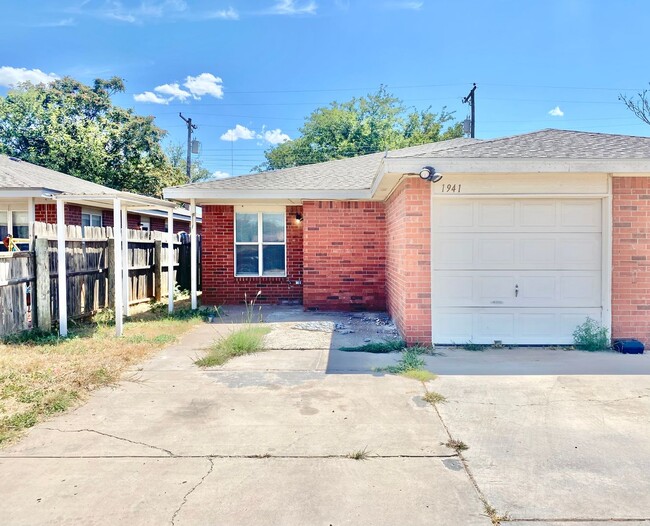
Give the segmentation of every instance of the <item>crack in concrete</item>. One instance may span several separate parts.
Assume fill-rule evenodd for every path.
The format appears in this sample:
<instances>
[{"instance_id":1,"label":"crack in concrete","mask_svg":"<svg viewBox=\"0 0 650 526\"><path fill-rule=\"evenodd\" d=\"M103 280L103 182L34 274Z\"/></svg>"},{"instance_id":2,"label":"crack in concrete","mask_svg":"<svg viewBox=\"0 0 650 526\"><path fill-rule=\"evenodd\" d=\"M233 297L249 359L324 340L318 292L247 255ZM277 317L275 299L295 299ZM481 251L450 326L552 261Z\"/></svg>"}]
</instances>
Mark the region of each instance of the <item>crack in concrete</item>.
<instances>
[{"instance_id":1,"label":"crack in concrete","mask_svg":"<svg viewBox=\"0 0 650 526\"><path fill-rule=\"evenodd\" d=\"M551 404L564 403L593 402L594 403L607 404L639 399L650 398L650 394L648 395L640 395L608 400L596 399L583 399L579 398L573 399L564 399L548 400L544 402L538 403L510 404L499 404L492 402L484 402L461 400L450 401L451 403L460 404L482 405L493 406L499 405L499 406L522 407L540 407L547 406Z\"/></svg>"},{"instance_id":2,"label":"crack in concrete","mask_svg":"<svg viewBox=\"0 0 650 526\"><path fill-rule=\"evenodd\" d=\"M480 488L475 478L468 465L467 461L462 453L462 451L458 450L455 456L460 460L464 470L470 481L479 499L486 509L490 508L493 509L484 493ZM454 440L454 439L446 423L442 417L436 404L431 404L443 427L450 441ZM502 520L507 520L507 514L506 516L500 517L495 521L493 517L488 516L492 521L493 524L498 526ZM423 386L426 394L427 390L423 382Z\"/></svg>"},{"instance_id":3,"label":"crack in concrete","mask_svg":"<svg viewBox=\"0 0 650 526\"><path fill-rule=\"evenodd\" d=\"M214 462L212 458L206 457L210 464L208 471L203 476L184 496L182 501L179 507L175 510L169 523L173 526L175 525L175 521L182 508L185 506L189 497L205 480L212 472L214 468Z\"/></svg>"},{"instance_id":4,"label":"crack in concrete","mask_svg":"<svg viewBox=\"0 0 650 526\"><path fill-rule=\"evenodd\" d=\"M351 460L349 454L307 455L282 455L260 454L236 455L215 454L203 455L174 455L66 455L62 456L50 455L16 455L4 456L0 455L0 459L6 460L17 459L100 459L133 458L144 459L243 459L346 459ZM458 453L443 455L409 454L381 455L368 454L367 459L395 459L404 458L425 459L429 458L434 459L439 459L458 458Z\"/></svg>"},{"instance_id":5,"label":"crack in concrete","mask_svg":"<svg viewBox=\"0 0 650 526\"><path fill-rule=\"evenodd\" d=\"M64 433L80 433L84 432L93 433L103 436L130 443L135 445L139 445L143 446L166 453L170 457L176 457L170 450L142 442L131 440L130 439L91 429L87 428L75 430L64 430L53 428L43 427L42 429ZM51 457L54 458L66 458L64 457Z\"/></svg>"},{"instance_id":6,"label":"crack in concrete","mask_svg":"<svg viewBox=\"0 0 650 526\"><path fill-rule=\"evenodd\" d=\"M513 522L550 523L559 522L580 524L581 523L619 523L642 522L650 522L650 518L551 518L553 519L546 518L542 519L528 518L518 518L508 517L507 519L503 519L504 522Z\"/></svg>"}]
</instances>

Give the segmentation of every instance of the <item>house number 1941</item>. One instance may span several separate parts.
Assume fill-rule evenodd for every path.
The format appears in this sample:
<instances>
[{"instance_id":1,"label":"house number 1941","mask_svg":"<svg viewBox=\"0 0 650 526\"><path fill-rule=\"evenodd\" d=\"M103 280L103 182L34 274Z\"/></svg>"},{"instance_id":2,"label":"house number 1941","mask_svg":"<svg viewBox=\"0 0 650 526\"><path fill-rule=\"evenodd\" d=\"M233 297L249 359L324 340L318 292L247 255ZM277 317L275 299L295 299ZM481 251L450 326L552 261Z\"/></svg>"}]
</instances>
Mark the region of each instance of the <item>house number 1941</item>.
<instances>
[{"instance_id":1,"label":"house number 1941","mask_svg":"<svg viewBox=\"0 0 650 526\"><path fill-rule=\"evenodd\" d=\"M441 193L461 193L461 184L453 184L449 183L447 184L442 184L441 189Z\"/></svg>"}]
</instances>

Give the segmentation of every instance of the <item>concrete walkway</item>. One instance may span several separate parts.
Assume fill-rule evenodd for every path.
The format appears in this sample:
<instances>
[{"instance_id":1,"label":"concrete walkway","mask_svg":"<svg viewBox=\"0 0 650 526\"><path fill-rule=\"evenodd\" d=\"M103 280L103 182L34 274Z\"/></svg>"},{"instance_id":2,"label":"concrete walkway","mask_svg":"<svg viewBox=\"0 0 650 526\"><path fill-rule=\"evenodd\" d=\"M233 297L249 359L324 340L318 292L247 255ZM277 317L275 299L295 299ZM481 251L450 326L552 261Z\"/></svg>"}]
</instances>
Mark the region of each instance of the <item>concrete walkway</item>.
<instances>
[{"instance_id":1,"label":"concrete walkway","mask_svg":"<svg viewBox=\"0 0 650 526\"><path fill-rule=\"evenodd\" d=\"M549 525L650 524L650 357L530 349L471 352L446 349L426 360L430 370L444 374L426 386L449 398L436 409L422 401L425 387L418 381L373 372L374 367L396 362L399 356L341 352L338 347L385 337L382 318L302 313L296 309L276 309L263 313L274 329L265 340L269 351L236 359L221 368L201 370L191 363L211 342L236 326L228 324L204 324L130 374L116 388L99 390L85 406L33 428L21 442L0 452L0 525L81 524L357 525L362 524L490 525L502 516L504 523ZM452 436L470 447L460 455L443 445ZM352 460L347 456L362 449L370 453L367 460ZM489 518L482 498L495 510ZM572 375L558 375L563 365Z\"/></svg>"},{"instance_id":2,"label":"concrete walkway","mask_svg":"<svg viewBox=\"0 0 650 526\"><path fill-rule=\"evenodd\" d=\"M33 428L21 442L0 452L0 525L42 524L227 525L490 524L478 495L454 451L441 444L449 438L433 408L422 401L423 385L417 381L391 376L325 374L329 349L322 345L327 333L306 331L285 334L289 342L306 337L300 344L234 360L221 369L199 370L192 362L202 349L231 326L205 324L159 354L114 389L102 389L84 406ZM269 337L269 342L280 341L289 328L280 323ZM346 456L362 449L369 453L368 460L353 460Z\"/></svg>"}]
</instances>

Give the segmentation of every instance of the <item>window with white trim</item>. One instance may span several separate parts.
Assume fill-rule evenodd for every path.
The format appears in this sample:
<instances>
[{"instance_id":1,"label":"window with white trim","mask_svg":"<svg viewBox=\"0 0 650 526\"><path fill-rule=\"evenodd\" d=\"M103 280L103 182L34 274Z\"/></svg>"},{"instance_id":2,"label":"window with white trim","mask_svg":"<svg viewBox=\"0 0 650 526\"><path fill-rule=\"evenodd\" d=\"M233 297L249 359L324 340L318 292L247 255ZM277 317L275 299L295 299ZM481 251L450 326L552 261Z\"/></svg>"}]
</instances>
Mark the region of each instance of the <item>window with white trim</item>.
<instances>
[{"instance_id":1,"label":"window with white trim","mask_svg":"<svg viewBox=\"0 0 650 526\"><path fill-rule=\"evenodd\" d=\"M151 227L151 225L150 218L148 217L141 216L140 227L142 231L150 231Z\"/></svg>"},{"instance_id":2,"label":"window with white trim","mask_svg":"<svg viewBox=\"0 0 650 526\"><path fill-rule=\"evenodd\" d=\"M98 211L83 209L81 216L82 229L88 226L97 227L102 227L102 215L100 211Z\"/></svg>"},{"instance_id":3,"label":"window with white trim","mask_svg":"<svg viewBox=\"0 0 650 526\"><path fill-rule=\"evenodd\" d=\"M286 222L285 211L250 211L246 210L235 212L235 276L257 276L282 277L286 276Z\"/></svg>"}]
</instances>

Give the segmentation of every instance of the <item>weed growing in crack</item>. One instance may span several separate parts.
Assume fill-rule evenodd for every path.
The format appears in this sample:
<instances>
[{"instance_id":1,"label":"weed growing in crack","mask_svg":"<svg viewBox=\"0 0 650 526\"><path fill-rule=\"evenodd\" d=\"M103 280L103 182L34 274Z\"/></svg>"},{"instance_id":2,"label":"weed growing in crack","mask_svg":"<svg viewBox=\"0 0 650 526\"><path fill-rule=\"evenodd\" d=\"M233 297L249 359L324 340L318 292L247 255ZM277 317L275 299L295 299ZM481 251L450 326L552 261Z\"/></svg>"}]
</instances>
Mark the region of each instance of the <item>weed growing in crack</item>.
<instances>
[{"instance_id":1,"label":"weed growing in crack","mask_svg":"<svg viewBox=\"0 0 650 526\"><path fill-rule=\"evenodd\" d=\"M509 515L507 514L499 515L496 509L488 503L486 499L482 497L482 501L484 508L484 512L490 519L493 526L500 526L503 521L509 521Z\"/></svg>"},{"instance_id":2,"label":"weed growing in crack","mask_svg":"<svg viewBox=\"0 0 650 526\"><path fill-rule=\"evenodd\" d=\"M354 460L367 460L369 457L370 453L367 449L367 445L363 450L358 450L348 454L347 457Z\"/></svg>"},{"instance_id":3,"label":"weed growing in crack","mask_svg":"<svg viewBox=\"0 0 650 526\"><path fill-rule=\"evenodd\" d=\"M435 405L439 403L445 403L448 399L443 395L434 391L427 391L423 398L424 400L432 405Z\"/></svg>"},{"instance_id":4,"label":"weed growing in crack","mask_svg":"<svg viewBox=\"0 0 650 526\"><path fill-rule=\"evenodd\" d=\"M449 439L446 443L442 444L449 448L454 450L458 453L469 449L469 446L468 446L463 442L459 440L455 439Z\"/></svg>"},{"instance_id":5,"label":"weed growing in crack","mask_svg":"<svg viewBox=\"0 0 650 526\"><path fill-rule=\"evenodd\" d=\"M238 356L259 352L263 350L263 342L264 336L270 332L271 328L267 326L260 326L250 325L233 332L226 337L219 340L211 346L207 355L195 361L195 364L201 367L212 367L222 365L232 358Z\"/></svg>"}]
</instances>

